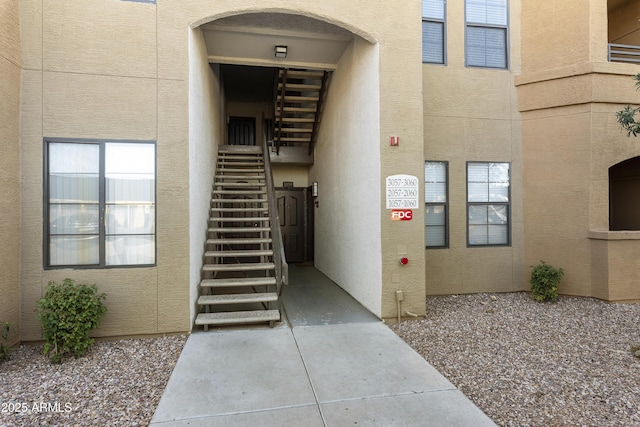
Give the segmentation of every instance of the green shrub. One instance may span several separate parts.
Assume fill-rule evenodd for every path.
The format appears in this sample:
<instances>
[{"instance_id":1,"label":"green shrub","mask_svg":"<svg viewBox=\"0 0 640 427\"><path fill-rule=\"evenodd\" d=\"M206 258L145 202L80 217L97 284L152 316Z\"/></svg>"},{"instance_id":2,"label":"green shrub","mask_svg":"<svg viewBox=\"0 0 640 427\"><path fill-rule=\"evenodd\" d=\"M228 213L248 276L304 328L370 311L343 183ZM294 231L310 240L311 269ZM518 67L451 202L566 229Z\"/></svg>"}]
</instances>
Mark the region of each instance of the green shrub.
<instances>
[{"instance_id":1,"label":"green shrub","mask_svg":"<svg viewBox=\"0 0 640 427\"><path fill-rule=\"evenodd\" d=\"M90 332L98 327L100 321L107 309L102 302L105 298L105 294L98 294L98 290L95 284L89 286L81 284L77 286L72 279L65 279L61 285L54 282L49 282L45 295L37 302L38 317L41 321L45 341L44 354L49 356L54 363L61 363L63 358L68 355L76 357L81 357L94 342L89 336Z\"/></svg>"},{"instance_id":2,"label":"green shrub","mask_svg":"<svg viewBox=\"0 0 640 427\"><path fill-rule=\"evenodd\" d=\"M10 331L12 330L12 325L8 322L2 322L0 325L0 363L10 360L10 352L14 349L7 346L7 342L9 338Z\"/></svg>"},{"instance_id":3,"label":"green shrub","mask_svg":"<svg viewBox=\"0 0 640 427\"><path fill-rule=\"evenodd\" d=\"M556 269L542 261L536 266L532 266L531 278L530 280L532 296L537 302L552 301L557 300L558 294L558 286L564 274L563 268Z\"/></svg>"}]
</instances>

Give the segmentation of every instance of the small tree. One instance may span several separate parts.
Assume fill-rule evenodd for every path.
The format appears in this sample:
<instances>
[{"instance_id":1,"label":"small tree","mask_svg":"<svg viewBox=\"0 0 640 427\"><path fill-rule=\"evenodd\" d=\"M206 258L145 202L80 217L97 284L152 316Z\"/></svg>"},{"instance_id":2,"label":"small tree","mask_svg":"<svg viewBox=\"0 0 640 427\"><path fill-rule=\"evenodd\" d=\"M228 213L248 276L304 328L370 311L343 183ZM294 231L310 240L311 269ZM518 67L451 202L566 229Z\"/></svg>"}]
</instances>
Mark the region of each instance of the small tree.
<instances>
[{"instance_id":1,"label":"small tree","mask_svg":"<svg viewBox=\"0 0 640 427\"><path fill-rule=\"evenodd\" d=\"M636 114L640 112L640 107L634 107L627 105L624 109L616 113L617 119L622 128L627 132L627 136L630 137L631 135L636 136L640 133L640 120L636 122ZM639 73L633 77L636 82L635 84L637 92L640 89L640 73Z\"/></svg>"},{"instance_id":2,"label":"small tree","mask_svg":"<svg viewBox=\"0 0 640 427\"><path fill-rule=\"evenodd\" d=\"M106 311L105 307L102 302L106 295L98 294L97 285L76 285L72 279L65 279L61 285L54 282L49 282L45 296L37 302L38 316L41 322L45 341L44 354L49 356L54 363L60 363L67 354L76 357L82 356L95 341L88 336L92 330L98 327L100 320Z\"/></svg>"}]
</instances>

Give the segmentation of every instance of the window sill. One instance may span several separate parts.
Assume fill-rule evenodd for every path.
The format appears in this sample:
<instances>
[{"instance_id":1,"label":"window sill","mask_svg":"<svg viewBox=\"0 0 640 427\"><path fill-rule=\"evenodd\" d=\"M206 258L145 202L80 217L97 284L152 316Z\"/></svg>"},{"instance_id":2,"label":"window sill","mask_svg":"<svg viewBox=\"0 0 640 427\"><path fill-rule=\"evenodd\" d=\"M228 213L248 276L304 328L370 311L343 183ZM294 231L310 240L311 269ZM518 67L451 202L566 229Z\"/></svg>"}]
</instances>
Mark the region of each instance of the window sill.
<instances>
[{"instance_id":1,"label":"window sill","mask_svg":"<svg viewBox=\"0 0 640 427\"><path fill-rule=\"evenodd\" d=\"M617 231L592 231L594 230L588 232L588 238L595 240L605 240L609 241L620 240L640 240L640 231L633 230Z\"/></svg>"}]
</instances>

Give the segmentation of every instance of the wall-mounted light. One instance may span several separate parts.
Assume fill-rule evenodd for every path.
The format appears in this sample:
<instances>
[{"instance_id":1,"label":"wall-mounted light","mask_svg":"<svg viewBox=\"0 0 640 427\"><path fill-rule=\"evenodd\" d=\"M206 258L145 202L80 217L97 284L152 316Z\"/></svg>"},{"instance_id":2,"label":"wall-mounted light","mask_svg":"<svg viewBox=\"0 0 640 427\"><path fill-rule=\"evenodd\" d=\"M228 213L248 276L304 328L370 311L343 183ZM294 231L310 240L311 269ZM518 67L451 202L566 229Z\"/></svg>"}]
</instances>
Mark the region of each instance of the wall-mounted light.
<instances>
[{"instance_id":1,"label":"wall-mounted light","mask_svg":"<svg viewBox=\"0 0 640 427\"><path fill-rule=\"evenodd\" d=\"M316 181L315 180L312 184L312 196L314 197L318 197L318 182Z\"/></svg>"},{"instance_id":2,"label":"wall-mounted light","mask_svg":"<svg viewBox=\"0 0 640 427\"><path fill-rule=\"evenodd\" d=\"M287 50L288 50L287 46L281 45L276 45L275 48L275 57L278 58L286 58L287 56Z\"/></svg>"}]
</instances>

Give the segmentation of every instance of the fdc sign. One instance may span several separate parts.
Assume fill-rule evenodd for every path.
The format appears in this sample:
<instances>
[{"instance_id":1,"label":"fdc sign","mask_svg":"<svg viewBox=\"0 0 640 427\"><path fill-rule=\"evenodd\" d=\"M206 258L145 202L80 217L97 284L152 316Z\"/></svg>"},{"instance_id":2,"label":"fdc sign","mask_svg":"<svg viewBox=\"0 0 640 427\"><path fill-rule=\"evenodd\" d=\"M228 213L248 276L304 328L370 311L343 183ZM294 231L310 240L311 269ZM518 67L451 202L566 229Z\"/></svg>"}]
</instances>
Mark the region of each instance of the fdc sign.
<instances>
[{"instance_id":1,"label":"fdc sign","mask_svg":"<svg viewBox=\"0 0 640 427\"><path fill-rule=\"evenodd\" d=\"M392 210L391 213L391 219L395 221L403 221L412 220L412 210L410 209L403 209L401 210Z\"/></svg>"}]
</instances>

